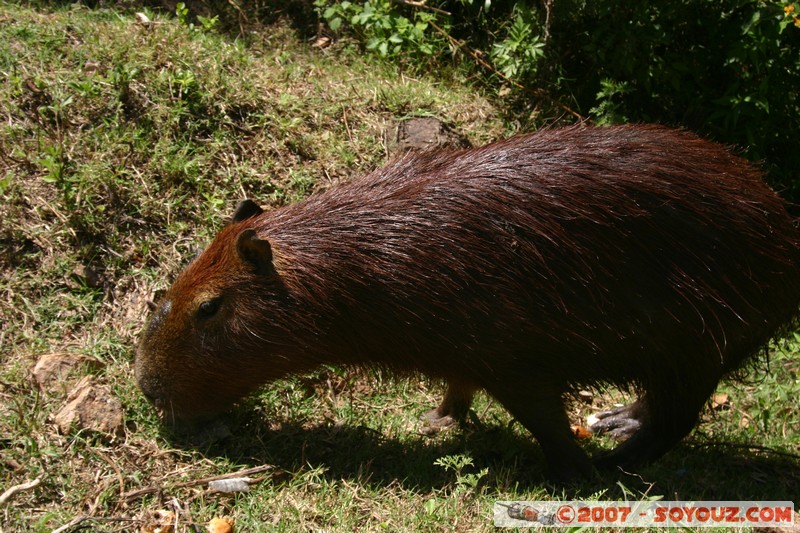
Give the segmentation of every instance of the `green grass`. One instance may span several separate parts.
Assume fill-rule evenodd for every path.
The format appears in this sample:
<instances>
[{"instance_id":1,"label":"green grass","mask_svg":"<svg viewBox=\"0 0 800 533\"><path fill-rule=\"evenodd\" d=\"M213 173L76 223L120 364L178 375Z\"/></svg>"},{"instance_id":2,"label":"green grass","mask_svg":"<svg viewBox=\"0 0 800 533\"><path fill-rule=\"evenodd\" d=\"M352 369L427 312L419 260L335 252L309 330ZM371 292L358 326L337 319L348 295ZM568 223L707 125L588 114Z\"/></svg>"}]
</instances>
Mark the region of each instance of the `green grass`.
<instances>
[{"instance_id":1,"label":"green grass","mask_svg":"<svg viewBox=\"0 0 800 533\"><path fill-rule=\"evenodd\" d=\"M75 6L35 8L0 1L0 322L0 490L41 476L38 488L18 493L0 512L4 531L49 531L82 516L91 530L136 531L153 510L180 508L181 531L221 514L235 517L238 531L274 530L489 530L494 500L582 498L611 499L661 496L667 499L791 499L800 504L799 342L794 336L772 347L768 374L762 367L751 371L745 384L723 383L734 408L708 412L693 435L657 464L634 475L606 476L566 490L545 483L543 458L535 442L500 408L481 395L474 407L475 421L431 437L421 435L418 416L436 403L442 387L421 378L398 381L376 372L332 369L272 384L242 404L223 420L236 438L192 446L165 433L133 382L132 353L145 319L145 301L167 287L182 266L215 234L240 198L252 197L278 207L379 166L386 159L383 132L394 120L417 115L436 115L477 144L512 133L514 126L503 122L502 102L490 102L455 71L439 76L410 78L391 66L343 49L315 50L285 22L276 22L240 38L188 26L171 17L149 12L150 26L137 23L133 13ZM116 440L81 432L59 435L52 422L71 386L86 372L108 387L125 408L126 435ZM71 351L89 356L96 364L82 366L56 387L39 392L29 375L40 354ZM214 495L192 481L270 464L247 494ZM572 414L576 423L592 409L575 403ZM596 396L594 408L611 406L611 393ZM609 443L590 441L586 447L595 452ZM93 279L80 275L81 269L97 273Z\"/></svg>"}]
</instances>

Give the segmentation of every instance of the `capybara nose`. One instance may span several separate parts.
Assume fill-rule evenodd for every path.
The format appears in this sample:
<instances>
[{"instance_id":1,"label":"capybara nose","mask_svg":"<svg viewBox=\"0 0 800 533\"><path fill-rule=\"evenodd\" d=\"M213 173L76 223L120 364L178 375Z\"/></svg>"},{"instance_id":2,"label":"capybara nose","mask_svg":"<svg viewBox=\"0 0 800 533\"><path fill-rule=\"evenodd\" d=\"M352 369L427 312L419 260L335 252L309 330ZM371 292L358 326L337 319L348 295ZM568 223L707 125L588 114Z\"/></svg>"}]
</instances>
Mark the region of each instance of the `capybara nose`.
<instances>
[{"instance_id":1,"label":"capybara nose","mask_svg":"<svg viewBox=\"0 0 800 533\"><path fill-rule=\"evenodd\" d=\"M150 379L143 378L141 375L137 375L137 382L142 393L148 401L151 404L160 409L163 407L164 401L164 395L159 386Z\"/></svg>"}]
</instances>

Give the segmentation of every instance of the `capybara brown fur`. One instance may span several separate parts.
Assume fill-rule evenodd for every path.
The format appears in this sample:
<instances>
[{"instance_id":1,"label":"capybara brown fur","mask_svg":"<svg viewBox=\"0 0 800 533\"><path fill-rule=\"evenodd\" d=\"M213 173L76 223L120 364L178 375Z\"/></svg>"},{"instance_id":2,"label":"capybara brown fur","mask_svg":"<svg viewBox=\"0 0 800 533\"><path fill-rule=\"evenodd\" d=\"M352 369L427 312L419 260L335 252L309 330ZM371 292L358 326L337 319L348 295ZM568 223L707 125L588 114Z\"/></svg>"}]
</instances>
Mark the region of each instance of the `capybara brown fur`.
<instances>
[{"instance_id":1,"label":"capybara brown fur","mask_svg":"<svg viewBox=\"0 0 800 533\"><path fill-rule=\"evenodd\" d=\"M134 369L142 391L172 421L215 415L262 384L290 374L310 371L322 365L374 365L403 374L418 372L448 382L443 402L427 416L434 423L460 418L468 411L474 391L485 389L537 438L553 476L566 479L591 472L591 462L572 437L562 401L578 388L612 384L637 392L636 403L601 416L596 428L630 434L630 438L601 459L607 465L632 465L658 458L689 432L721 377L740 366L796 315L800 298L800 234L779 197L766 186L758 169L718 145L685 132L654 126L552 128L473 149L409 154L366 176L285 207L266 211L246 200L205 251L187 267L157 305L139 345Z\"/></svg>"}]
</instances>

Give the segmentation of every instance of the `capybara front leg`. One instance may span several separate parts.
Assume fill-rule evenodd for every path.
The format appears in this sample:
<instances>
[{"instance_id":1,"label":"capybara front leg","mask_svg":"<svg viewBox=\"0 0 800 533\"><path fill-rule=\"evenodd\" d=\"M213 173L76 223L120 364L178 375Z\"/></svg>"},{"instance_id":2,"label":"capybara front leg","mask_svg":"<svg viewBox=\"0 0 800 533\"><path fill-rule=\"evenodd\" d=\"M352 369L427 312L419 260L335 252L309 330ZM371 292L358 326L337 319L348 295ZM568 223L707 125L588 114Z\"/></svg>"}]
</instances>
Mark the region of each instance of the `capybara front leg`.
<instances>
[{"instance_id":1,"label":"capybara front leg","mask_svg":"<svg viewBox=\"0 0 800 533\"><path fill-rule=\"evenodd\" d=\"M443 399L438 407L425 413L422 417L431 427L440 428L448 427L465 418L469 410L472 400L474 394L475 388L462 383L449 381L447 390Z\"/></svg>"}]
</instances>

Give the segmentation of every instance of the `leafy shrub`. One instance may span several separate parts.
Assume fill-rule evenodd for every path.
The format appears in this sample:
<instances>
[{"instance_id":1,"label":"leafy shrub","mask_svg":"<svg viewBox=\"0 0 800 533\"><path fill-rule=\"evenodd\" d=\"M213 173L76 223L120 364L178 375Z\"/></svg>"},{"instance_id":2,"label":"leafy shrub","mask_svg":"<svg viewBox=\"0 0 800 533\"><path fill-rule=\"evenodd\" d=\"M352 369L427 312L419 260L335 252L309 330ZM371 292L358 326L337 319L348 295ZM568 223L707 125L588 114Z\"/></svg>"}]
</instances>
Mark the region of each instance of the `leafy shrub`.
<instances>
[{"instance_id":1,"label":"leafy shrub","mask_svg":"<svg viewBox=\"0 0 800 533\"><path fill-rule=\"evenodd\" d=\"M609 0L590 2L568 1L555 3L552 46L547 52L560 58L560 91L573 97L582 111L588 111L600 123L633 121L656 122L684 126L727 143L742 147L751 159L765 162L774 183L792 197L800 197L800 184L795 183L800 154L793 146L800 133L800 47L800 27L796 17L797 5L774 1L739 0L721 3L704 0L683 0L655 5L648 2L616 2Z\"/></svg>"},{"instance_id":2,"label":"leafy shrub","mask_svg":"<svg viewBox=\"0 0 800 533\"><path fill-rule=\"evenodd\" d=\"M429 23L437 18L433 13L416 10L406 14L397 9L390 0L369 0L363 3L350 1L334 2L327 0L316 0L314 4L318 9L322 17L333 31L338 31L346 24L362 39L367 50L373 51L383 57L395 57L402 54L416 56L429 56L442 50L446 43L443 36L434 32Z\"/></svg>"},{"instance_id":3,"label":"leafy shrub","mask_svg":"<svg viewBox=\"0 0 800 533\"><path fill-rule=\"evenodd\" d=\"M800 127L800 3L771 0L736 0L721 3L708 0L684 0L655 4L646 1L570 0L497 4L484 0L455 0L426 3L426 10L387 0L354 1L315 0L322 18L338 33L350 31L366 43L366 48L389 58L426 56L426 63L451 61L453 42L462 42L474 52L468 55L467 67L491 65L485 77L486 83L499 89L507 80L534 89L547 87L552 98L601 124L624 122L655 122L685 127L742 149L749 158L764 163L773 182L787 196L800 201L800 152L795 146ZM511 100L510 114L526 117L525 108L542 104L531 100L528 91ZM451 33L449 39L442 35L435 27Z\"/></svg>"},{"instance_id":4,"label":"leafy shrub","mask_svg":"<svg viewBox=\"0 0 800 533\"><path fill-rule=\"evenodd\" d=\"M525 8L514 9L513 20L507 27L504 38L493 43L490 56L494 66L506 77L512 80L521 80L532 79L536 74L539 61L544 58L544 43L537 30L535 13Z\"/></svg>"}]
</instances>

